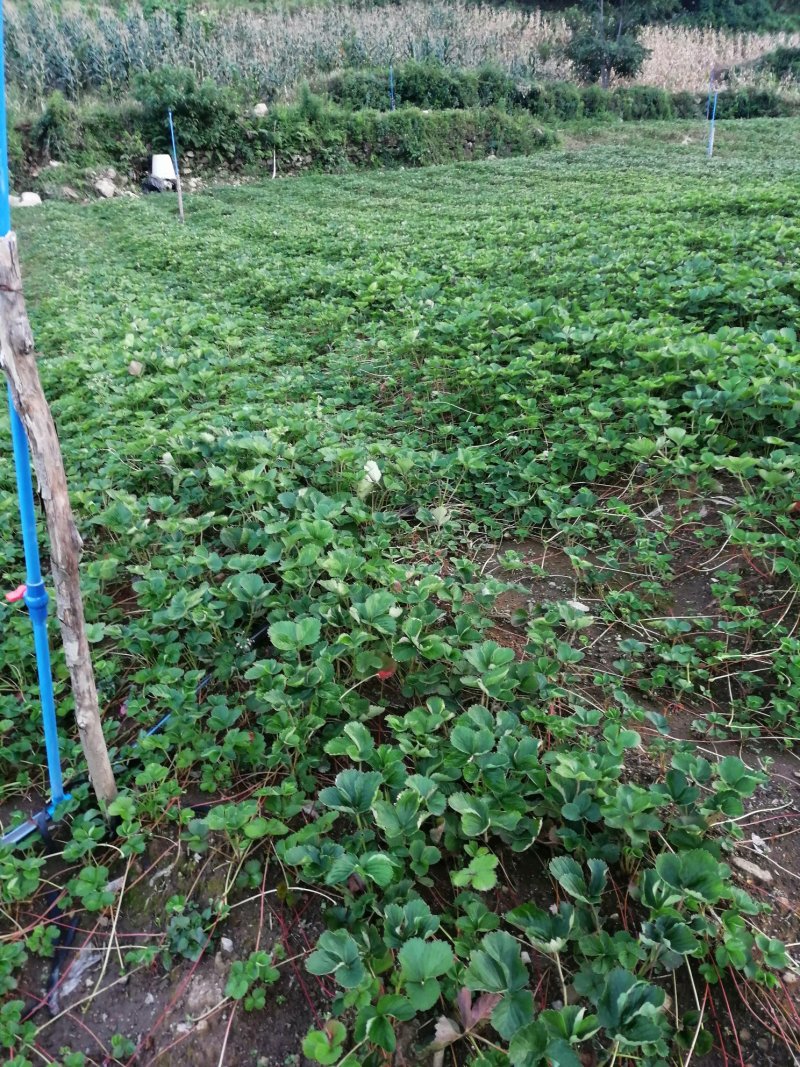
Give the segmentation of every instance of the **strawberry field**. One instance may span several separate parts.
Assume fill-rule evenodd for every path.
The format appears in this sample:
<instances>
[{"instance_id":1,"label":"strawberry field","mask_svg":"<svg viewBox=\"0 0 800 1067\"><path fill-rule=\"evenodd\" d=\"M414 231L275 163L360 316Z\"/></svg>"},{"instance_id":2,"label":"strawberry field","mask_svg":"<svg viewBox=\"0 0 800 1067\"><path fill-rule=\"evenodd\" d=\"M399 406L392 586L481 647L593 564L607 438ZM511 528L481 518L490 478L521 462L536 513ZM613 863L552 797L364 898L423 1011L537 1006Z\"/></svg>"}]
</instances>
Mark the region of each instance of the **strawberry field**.
<instances>
[{"instance_id":1,"label":"strawberry field","mask_svg":"<svg viewBox=\"0 0 800 1067\"><path fill-rule=\"evenodd\" d=\"M531 158L408 171L315 176L191 197L181 229L170 197L45 208L17 219L28 305L85 544L83 586L105 726L122 787L108 823L91 804L62 660L54 662L69 799L49 841L0 851L0 1045L9 1064L431 1065L598 1067L793 1064L800 1052L797 1006L796 740L800 726L800 518L799 171L794 120L723 124L713 162L675 126L637 132L638 143L576 145ZM0 608L0 822L11 827L46 797L30 626L23 611ZM8 451L0 459L1 572L9 589L24 571Z\"/></svg>"}]
</instances>

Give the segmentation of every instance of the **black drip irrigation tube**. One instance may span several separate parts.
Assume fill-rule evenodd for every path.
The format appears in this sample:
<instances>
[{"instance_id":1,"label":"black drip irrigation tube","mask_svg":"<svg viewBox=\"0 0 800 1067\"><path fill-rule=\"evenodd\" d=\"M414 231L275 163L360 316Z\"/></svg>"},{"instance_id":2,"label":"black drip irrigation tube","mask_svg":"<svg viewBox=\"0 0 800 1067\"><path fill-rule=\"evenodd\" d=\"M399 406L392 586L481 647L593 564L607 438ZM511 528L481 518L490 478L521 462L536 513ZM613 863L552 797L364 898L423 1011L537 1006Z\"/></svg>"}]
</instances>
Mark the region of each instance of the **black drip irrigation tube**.
<instances>
[{"instance_id":1,"label":"black drip irrigation tube","mask_svg":"<svg viewBox=\"0 0 800 1067\"><path fill-rule=\"evenodd\" d=\"M0 847L12 847L23 842L29 837L38 833L47 844L51 842L50 827L58 821L55 817L55 805L50 803L19 825L0 837ZM264 638L268 631L268 626L262 626L248 640L242 654L252 651L265 644ZM88 773L76 776L65 784L65 800L70 799L70 790L89 781ZM173 712L168 712L159 722L144 732L143 737L149 737L161 731L171 719ZM197 685L195 691L196 698L213 682L213 672L203 677ZM125 764L117 764L114 768L115 772L121 772L138 758L134 753Z\"/></svg>"}]
</instances>

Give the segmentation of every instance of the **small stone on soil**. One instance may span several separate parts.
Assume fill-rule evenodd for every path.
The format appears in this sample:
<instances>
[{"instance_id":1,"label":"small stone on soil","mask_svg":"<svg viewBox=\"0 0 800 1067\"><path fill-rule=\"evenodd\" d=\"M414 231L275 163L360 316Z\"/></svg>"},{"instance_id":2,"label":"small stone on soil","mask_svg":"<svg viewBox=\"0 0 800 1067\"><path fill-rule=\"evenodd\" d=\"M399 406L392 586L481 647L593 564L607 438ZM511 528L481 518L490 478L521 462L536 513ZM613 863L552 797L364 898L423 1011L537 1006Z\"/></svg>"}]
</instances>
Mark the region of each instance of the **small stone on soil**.
<instances>
[{"instance_id":1,"label":"small stone on soil","mask_svg":"<svg viewBox=\"0 0 800 1067\"><path fill-rule=\"evenodd\" d=\"M741 871L763 882L773 882L773 877L771 872L755 864L748 860L738 856L731 857L731 863Z\"/></svg>"},{"instance_id":2,"label":"small stone on soil","mask_svg":"<svg viewBox=\"0 0 800 1067\"><path fill-rule=\"evenodd\" d=\"M190 1015L198 1015L213 1008L222 998L222 984L212 976L196 975L188 988L185 1004L186 1009Z\"/></svg>"}]
</instances>

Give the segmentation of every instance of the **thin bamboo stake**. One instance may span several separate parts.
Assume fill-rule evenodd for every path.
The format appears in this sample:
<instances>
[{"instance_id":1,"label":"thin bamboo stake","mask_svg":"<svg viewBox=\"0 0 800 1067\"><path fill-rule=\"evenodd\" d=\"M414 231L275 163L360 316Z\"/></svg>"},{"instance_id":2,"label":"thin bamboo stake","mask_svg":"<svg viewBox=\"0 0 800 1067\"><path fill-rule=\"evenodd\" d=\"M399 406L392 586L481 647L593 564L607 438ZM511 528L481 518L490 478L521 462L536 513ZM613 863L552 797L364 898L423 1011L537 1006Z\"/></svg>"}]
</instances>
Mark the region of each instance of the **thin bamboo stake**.
<instances>
[{"instance_id":1,"label":"thin bamboo stake","mask_svg":"<svg viewBox=\"0 0 800 1067\"><path fill-rule=\"evenodd\" d=\"M176 167L176 187L180 222L185 223L184 212L181 179L179 170Z\"/></svg>"},{"instance_id":2,"label":"thin bamboo stake","mask_svg":"<svg viewBox=\"0 0 800 1067\"><path fill-rule=\"evenodd\" d=\"M185 223L180 171L176 140L174 128L172 108L168 110L168 119L171 138L172 154L173 162L176 178L176 189L177 193L180 223Z\"/></svg>"},{"instance_id":3,"label":"thin bamboo stake","mask_svg":"<svg viewBox=\"0 0 800 1067\"><path fill-rule=\"evenodd\" d=\"M56 609L75 702L75 717L93 788L102 806L115 799L117 791L102 728L95 682L85 625L79 578L79 566L82 544L71 509L63 460L55 424L40 381L30 326L24 302L15 235L11 232L0 239L0 367L7 378L14 406L25 429L42 499L44 504L50 541L50 560L55 589Z\"/></svg>"}]
</instances>

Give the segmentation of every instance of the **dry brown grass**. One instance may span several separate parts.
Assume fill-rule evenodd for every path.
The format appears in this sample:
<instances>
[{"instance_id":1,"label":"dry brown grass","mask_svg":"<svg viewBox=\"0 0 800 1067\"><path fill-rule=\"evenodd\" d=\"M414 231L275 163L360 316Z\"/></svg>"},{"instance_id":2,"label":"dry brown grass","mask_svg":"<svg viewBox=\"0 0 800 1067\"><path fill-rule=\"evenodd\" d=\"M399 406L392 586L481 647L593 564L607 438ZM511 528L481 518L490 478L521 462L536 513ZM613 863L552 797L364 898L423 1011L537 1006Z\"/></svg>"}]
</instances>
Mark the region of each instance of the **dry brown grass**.
<instances>
[{"instance_id":1,"label":"dry brown grass","mask_svg":"<svg viewBox=\"0 0 800 1067\"><path fill-rule=\"evenodd\" d=\"M184 65L224 83L241 79L264 95L282 95L305 77L351 65L385 64L432 57L452 65L474 67L491 60L520 78L568 78L572 72L558 51L568 35L564 19L491 7L480 7L457 0L409 0L405 4L372 8L325 6L290 12L276 11L259 14L233 8L212 14L190 9L182 35L171 18L161 12L146 20L140 8L130 5L125 16L107 8L92 9L68 4L58 9L46 0L7 5L7 64L10 78L18 93L30 101L39 100L49 89L60 88L74 97L83 92L125 93L133 76L161 65ZM753 58L782 44L800 45L800 34L734 34L670 27L651 27L645 31L645 43L653 50L637 82L677 90L703 91L711 65L727 66Z\"/></svg>"}]
</instances>

